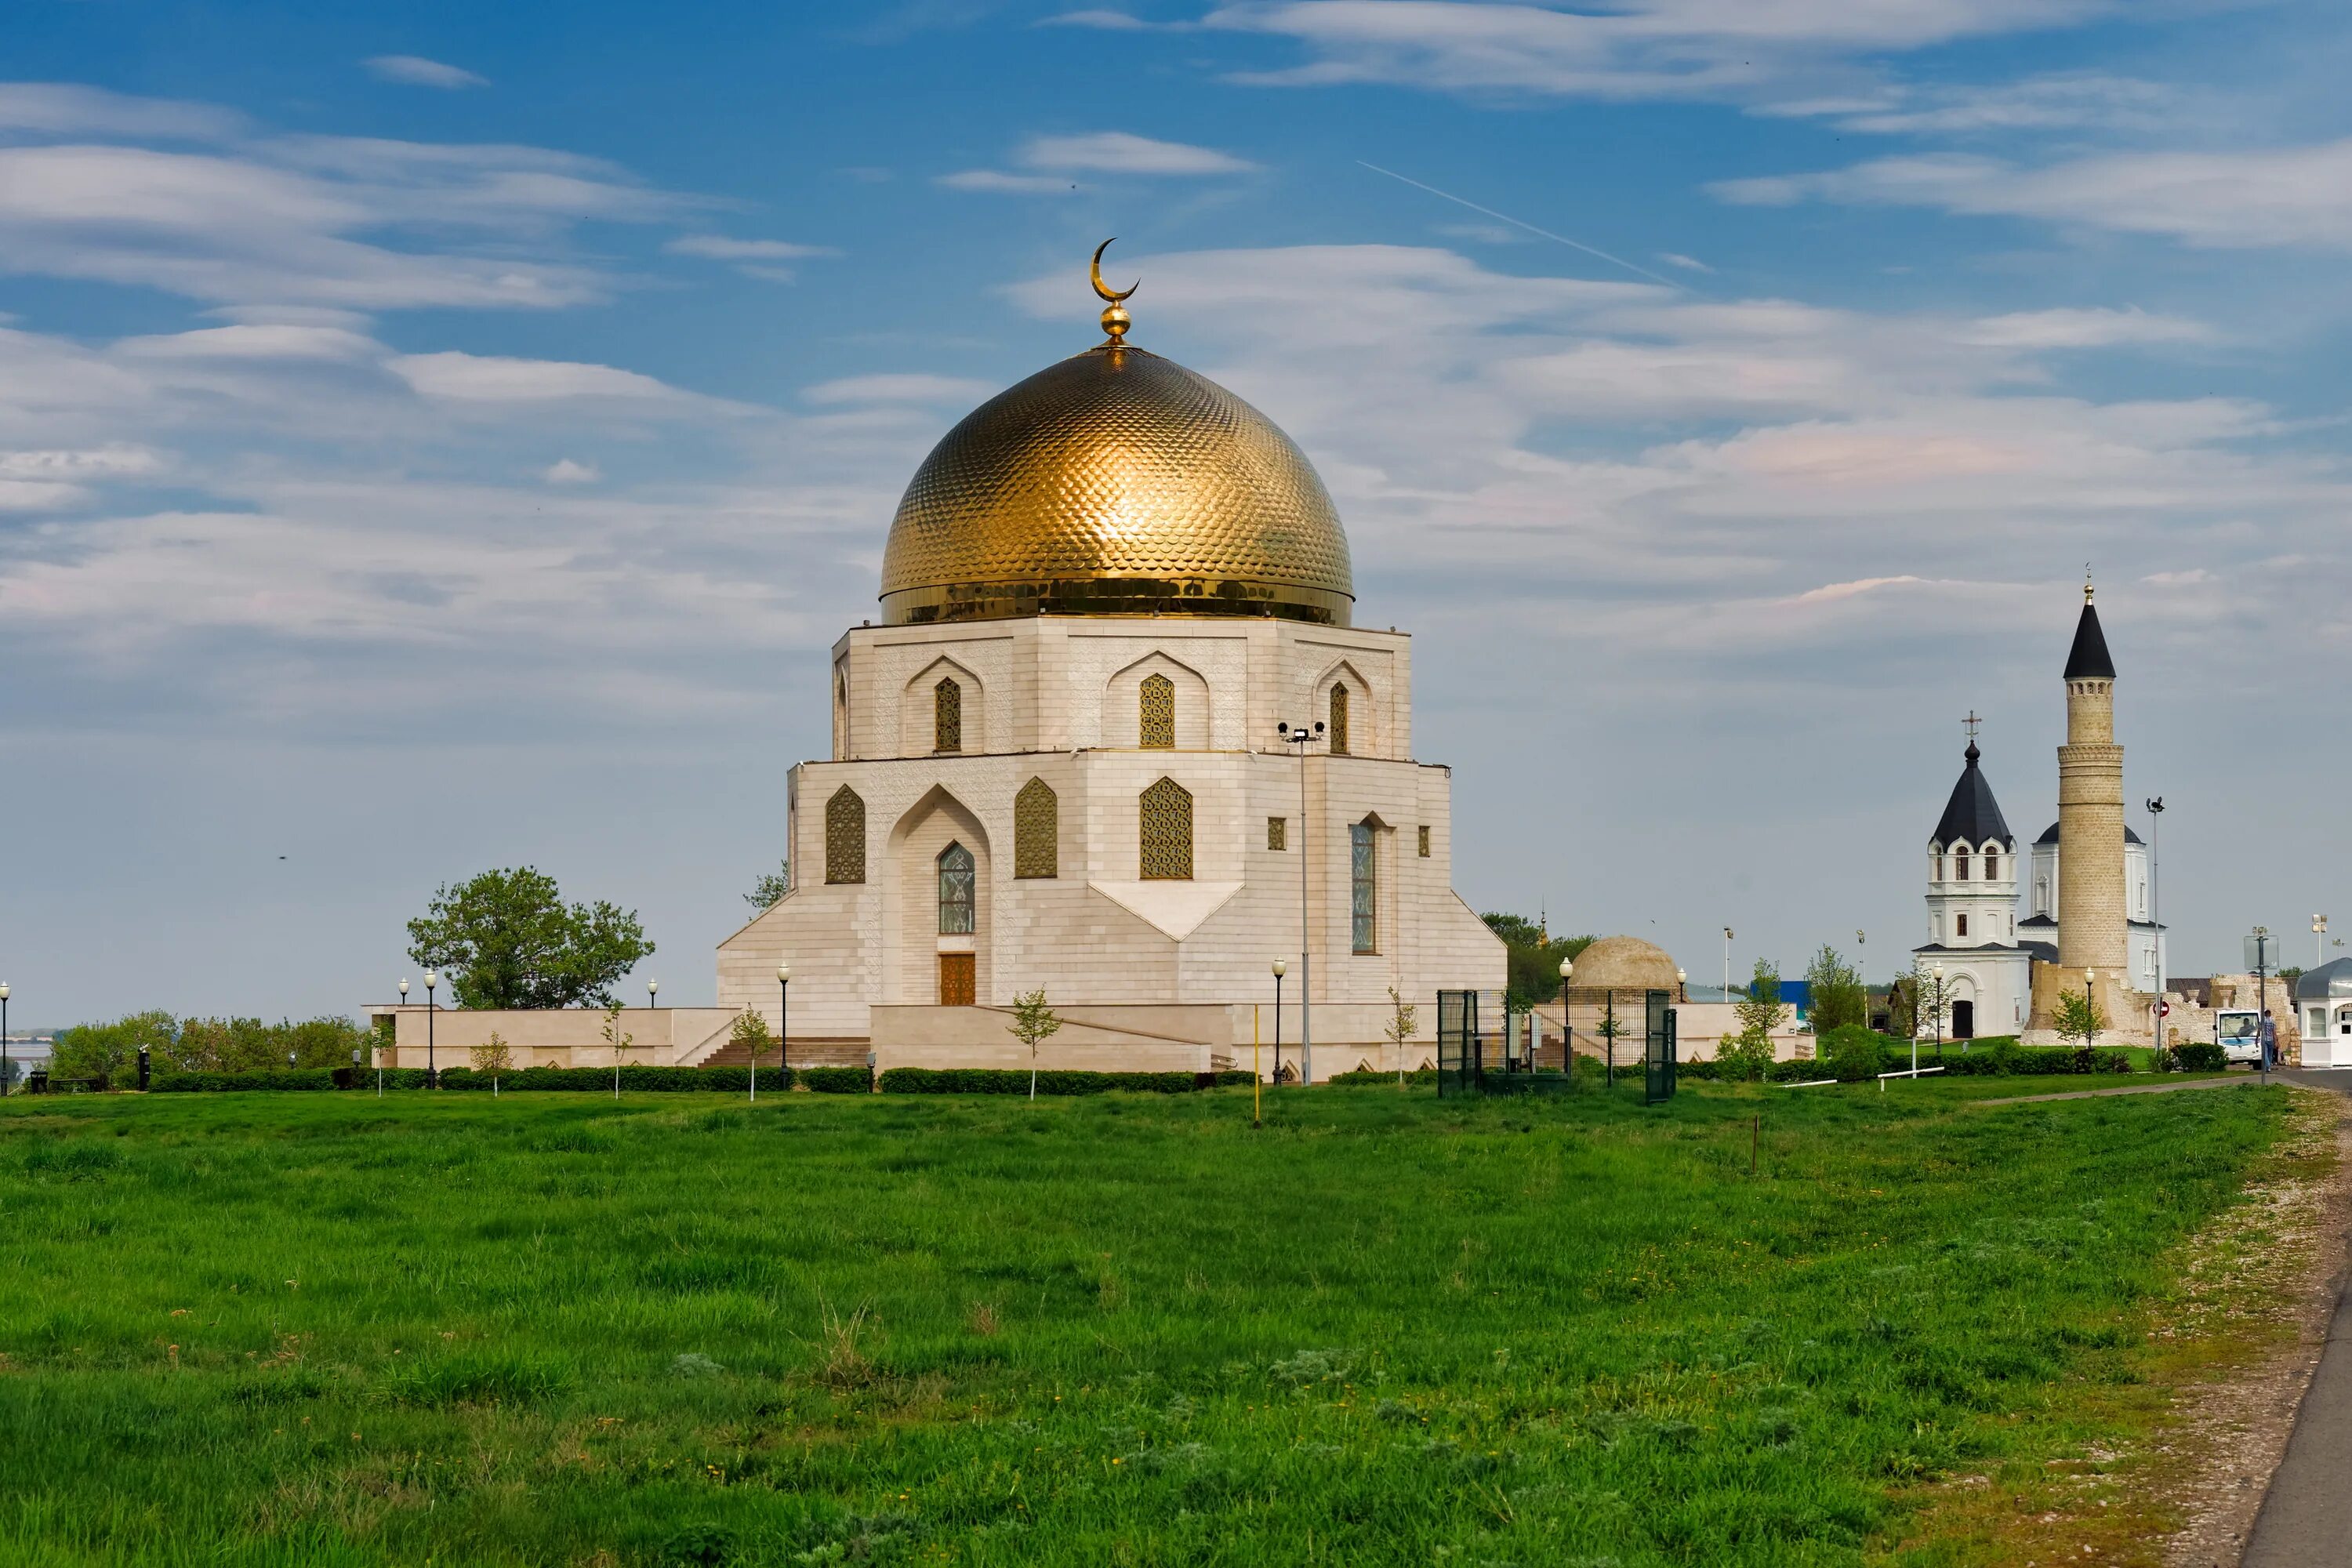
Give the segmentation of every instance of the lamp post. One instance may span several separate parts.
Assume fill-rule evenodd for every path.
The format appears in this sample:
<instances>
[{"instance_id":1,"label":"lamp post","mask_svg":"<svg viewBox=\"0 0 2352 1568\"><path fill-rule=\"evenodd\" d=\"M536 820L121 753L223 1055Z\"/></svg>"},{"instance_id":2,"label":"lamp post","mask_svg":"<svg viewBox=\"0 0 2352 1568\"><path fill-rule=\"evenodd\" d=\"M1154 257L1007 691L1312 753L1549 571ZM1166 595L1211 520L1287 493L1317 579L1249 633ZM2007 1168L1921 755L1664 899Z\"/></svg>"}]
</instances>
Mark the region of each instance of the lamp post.
<instances>
[{"instance_id":1,"label":"lamp post","mask_svg":"<svg viewBox=\"0 0 2352 1568\"><path fill-rule=\"evenodd\" d=\"M438 1089L434 1041L434 1016L436 1007L434 997L438 977L436 972L427 969L424 977L428 997L428 1087Z\"/></svg>"},{"instance_id":2,"label":"lamp post","mask_svg":"<svg viewBox=\"0 0 2352 1568\"><path fill-rule=\"evenodd\" d=\"M787 1086L789 1023L788 1011L788 988L792 972L789 964L780 963L776 970L780 996L779 1048L780 1085ZM753 1068L755 1098L756 1061Z\"/></svg>"},{"instance_id":3,"label":"lamp post","mask_svg":"<svg viewBox=\"0 0 2352 1568\"><path fill-rule=\"evenodd\" d=\"M1282 984L1286 972L1286 961L1278 957L1272 961L1271 969L1275 982L1276 1000L1274 1054L1274 1080L1279 1084L1281 1065L1280 1059L1282 1009Z\"/></svg>"},{"instance_id":4,"label":"lamp post","mask_svg":"<svg viewBox=\"0 0 2352 1568\"><path fill-rule=\"evenodd\" d=\"M1309 941L1308 850L1312 838L1307 821L1307 791L1306 762L1309 746L1324 733L1325 724L1318 720L1310 726L1291 727L1286 723L1277 723L1277 735L1286 742L1298 747L1301 812L1300 816L1302 1027L1301 1033L1302 1084L1312 1084L1311 1040L1311 949Z\"/></svg>"},{"instance_id":5,"label":"lamp post","mask_svg":"<svg viewBox=\"0 0 2352 1568\"><path fill-rule=\"evenodd\" d=\"M398 990L401 999L401 1005L404 1007L410 990L410 982L404 976L398 984ZM377 1087L379 1099L383 1093L383 1068L380 1057L377 1063ZM397 1014L395 1014L394 1031L395 1049L397 1043Z\"/></svg>"},{"instance_id":6,"label":"lamp post","mask_svg":"<svg viewBox=\"0 0 2352 1568\"><path fill-rule=\"evenodd\" d=\"M1563 1074L1572 1074L1572 1026L1570 1021L1569 991L1573 967L1571 959L1562 958L1559 970L1560 983L1560 1004L1562 1011L1563 1043Z\"/></svg>"},{"instance_id":7,"label":"lamp post","mask_svg":"<svg viewBox=\"0 0 2352 1568\"><path fill-rule=\"evenodd\" d=\"M1866 944L1865 931L1858 927L1856 932L1857 953L1854 970L1861 995L1863 1010L1862 1026L1868 1028L1871 1019L1868 985L1866 976L1866 959L1864 950Z\"/></svg>"},{"instance_id":8,"label":"lamp post","mask_svg":"<svg viewBox=\"0 0 2352 1568\"><path fill-rule=\"evenodd\" d=\"M2252 943L2258 984L2258 1011L2257 1030L2258 1058L2263 1082L2266 1087L2273 1037L2267 1006L2267 976L2272 942L2266 926L2257 925L2252 929Z\"/></svg>"},{"instance_id":9,"label":"lamp post","mask_svg":"<svg viewBox=\"0 0 2352 1568\"><path fill-rule=\"evenodd\" d=\"M5 983L0 981L0 1096L5 1096L10 1090L10 1074L8 1062L5 1010L10 990Z\"/></svg>"},{"instance_id":10,"label":"lamp post","mask_svg":"<svg viewBox=\"0 0 2352 1568\"><path fill-rule=\"evenodd\" d=\"M2084 1049L2088 1049L2095 1044L2096 1030L2096 1014L2095 995L2095 971L2086 968L2084 973L2085 987Z\"/></svg>"},{"instance_id":11,"label":"lamp post","mask_svg":"<svg viewBox=\"0 0 2352 1568\"><path fill-rule=\"evenodd\" d=\"M2315 969L2325 963L2326 934L2328 929L2328 917L2324 914L2314 914L2311 928L2315 934Z\"/></svg>"},{"instance_id":12,"label":"lamp post","mask_svg":"<svg viewBox=\"0 0 2352 1568\"><path fill-rule=\"evenodd\" d=\"M1723 930L1724 945L1723 957L1722 989L1727 1002L1730 995L1729 977L1731 958L1731 945L1734 940L1734 930L1727 925Z\"/></svg>"}]
</instances>

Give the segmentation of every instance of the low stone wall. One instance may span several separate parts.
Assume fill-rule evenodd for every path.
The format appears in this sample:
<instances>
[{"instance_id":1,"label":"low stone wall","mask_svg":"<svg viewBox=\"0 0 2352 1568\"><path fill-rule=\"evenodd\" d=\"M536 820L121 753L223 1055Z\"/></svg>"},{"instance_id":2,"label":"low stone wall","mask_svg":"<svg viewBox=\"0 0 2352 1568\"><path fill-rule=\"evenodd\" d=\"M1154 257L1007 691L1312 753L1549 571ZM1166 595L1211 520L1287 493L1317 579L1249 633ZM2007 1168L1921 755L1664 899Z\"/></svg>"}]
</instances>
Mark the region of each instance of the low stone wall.
<instances>
[{"instance_id":1,"label":"low stone wall","mask_svg":"<svg viewBox=\"0 0 2352 1568\"><path fill-rule=\"evenodd\" d=\"M505 1041L515 1067L610 1067L615 1062L614 1047L604 1037L609 1014L602 1009L472 1010L441 1007L431 1011L432 1064L443 1068L470 1066L469 1050L496 1033ZM617 1027L632 1042L621 1059L644 1066L692 1066L725 1044L738 1013L730 1008L624 1008ZM394 1020L395 1042L378 1065L394 1068L427 1067L427 1009L420 1005L370 1008L371 1018L388 1016Z\"/></svg>"},{"instance_id":2,"label":"low stone wall","mask_svg":"<svg viewBox=\"0 0 2352 1568\"><path fill-rule=\"evenodd\" d=\"M1276 1023L1272 1004L1135 1005L1055 1006L1063 1027L1041 1045L1036 1060L1044 1068L1098 1071L1172 1071L1252 1070L1254 1038L1257 1070L1271 1078L1276 1068ZM1026 1068L1031 1055L1009 1032L1013 1016L1010 1007L879 1005L872 1008L872 1046L878 1071L894 1067ZM1401 1054L1381 1034L1392 1018L1386 1005L1326 1003L1313 1007L1315 1077L1319 1080L1360 1067L1396 1071ZM1406 1069L1434 1062L1433 1005L1416 1007L1416 1033L1402 1054ZM1297 1003L1287 1000L1281 1011L1279 1048L1284 1068L1294 1074L1301 1068L1300 1016Z\"/></svg>"}]
</instances>

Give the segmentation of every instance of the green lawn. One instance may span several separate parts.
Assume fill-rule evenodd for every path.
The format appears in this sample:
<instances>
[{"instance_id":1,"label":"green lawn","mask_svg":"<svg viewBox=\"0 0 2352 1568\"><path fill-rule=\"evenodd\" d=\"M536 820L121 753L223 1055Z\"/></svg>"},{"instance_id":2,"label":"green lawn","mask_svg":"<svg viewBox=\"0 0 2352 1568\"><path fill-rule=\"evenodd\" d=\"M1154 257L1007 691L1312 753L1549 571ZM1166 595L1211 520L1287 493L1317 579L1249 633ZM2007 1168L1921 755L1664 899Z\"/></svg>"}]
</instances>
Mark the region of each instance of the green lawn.
<instances>
[{"instance_id":1,"label":"green lawn","mask_svg":"<svg viewBox=\"0 0 2352 1568\"><path fill-rule=\"evenodd\" d=\"M2139 1375L2142 1328L2169 1283L2162 1254L2226 1202L2284 1125L2286 1093L2218 1089L1992 1110L1966 1101L2084 1081L1977 1079L1809 1091L1697 1086L1653 1110L1637 1094L1462 1105L1381 1087L1284 1092L1253 1133L1248 1091L1050 1101L809 1096L769 1098L306 1094L15 1099L0 1110L0 1559L59 1564L872 1563L1588 1564L1859 1563L1904 1531L1924 1479L2039 1463L2095 1389ZM1762 1114L1759 1174L1750 1177L1751 1115Z\"/></svg>"}]
</instances>

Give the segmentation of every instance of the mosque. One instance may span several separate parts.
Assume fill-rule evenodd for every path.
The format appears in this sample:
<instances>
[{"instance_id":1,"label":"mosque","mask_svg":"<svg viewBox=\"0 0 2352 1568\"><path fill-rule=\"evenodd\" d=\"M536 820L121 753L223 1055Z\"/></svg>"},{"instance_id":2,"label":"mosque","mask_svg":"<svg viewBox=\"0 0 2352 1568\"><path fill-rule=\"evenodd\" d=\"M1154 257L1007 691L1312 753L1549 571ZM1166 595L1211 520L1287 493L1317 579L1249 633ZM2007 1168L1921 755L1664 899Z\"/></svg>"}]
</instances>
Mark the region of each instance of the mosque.
<instances>
[{"instance_id":1,"label":"mosque","mask_svg":"<svg viewBox=\"0 0 2352 1568\"><path fill-rule=\"evenodd\" d=\"M950 430L919 468L899 505L883 553L878 616L844 634L830 664L832 756L793 768L785 793L791 891L719 948L718 1002L789 1024L796 1055L870 1051L878 1066L1024 1064L1001 1010L1041 988L1066 1024L1044 1049L1048 1065L1170 1070L1248 1064L1253 1037L1272 1036L1278 973L1290 1070L1311 1032L1313 1075L1391 1064L1392 994L1420 1009L1412 1065L1429 1055L1436 992L1503 985L1505 946L1452 889L1451 770L1413 758L1410 635L1355 626L1349 546L1328 493L1300 448L1258 411L1205 378L1128 342L1127 294L1103 288L1105 341L993 396Z\"/></svg>"},{"instance_id":2,"label":"mosque","mask_svg":"<svg viewBox=\"0 0 2352 1568\"><path fill-rule=\"evenodd\" d=\"M1913 951L1920 972L1941 977L1948 1005L1947 1030L1955 1038L2000 1035L2049 1036L2061 992L2091 986L2112 1037L2145 1041L2150 1032L2147 1010L2161 978L2161 930L2153 918L2148 847L2124 820L2123 748L2115 739L2113 696L2116 674L2088 584L2063 677L2067 700L2067 743L2059 749L2059 818L2030 846L2031 863L2021 867L2019 849L1980 765L1972 712L1962 773L1928 841L1927 893L1929 941ZM2021 873L2031 888L2025 918L2017 918Z\"/></svg>"}]
</instances>

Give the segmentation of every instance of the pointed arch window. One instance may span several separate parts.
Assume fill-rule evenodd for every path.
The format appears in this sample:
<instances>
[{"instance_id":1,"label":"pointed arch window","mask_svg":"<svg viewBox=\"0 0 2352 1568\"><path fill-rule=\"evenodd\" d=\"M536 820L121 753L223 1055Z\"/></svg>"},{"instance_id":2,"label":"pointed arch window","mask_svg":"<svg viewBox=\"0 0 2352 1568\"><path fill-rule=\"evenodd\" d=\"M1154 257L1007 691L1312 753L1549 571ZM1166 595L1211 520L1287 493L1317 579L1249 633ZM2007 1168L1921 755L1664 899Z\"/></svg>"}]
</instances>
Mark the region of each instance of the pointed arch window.
<instances>
[{"instance_id":1,"label":"pointed arch window","mask_svg":"<svg viewBox=\"0 0 2352 1568\"><path fill-rule=\"evenodd\" d=\"M961 686L951 677L939 681L934 689L935 717L935 752L944 753L961 753L962 709Z\"/></svg>"},{"instance_id":2,"label":"pointed arch window","mask_svg":"<svg viewBox=\"0 0 2352 1568\"><path fill-rule=\"evenodd\" d=\"M1153 674L1141 681L1139 696L1139 746L1144 749L1173 749L1175 742L1175 689L1172 681L1166 675Z\"/></svg>"},{"instance_id":3,"label":"pointed arch window","mask_svg":"<svg viewBox=\"0 0 2352 1568\"><path fill-rule=\"evenodd\" d=\"M1368 821L1355 824L1350 827L1351 900L1352 952L1359 953L1372 953L1378 951L1376 837L1373 826Z\"/></svg>"},{"instance_id":4,"label":"pointed arch window","mask_svg":"<svg viewBox=\"0 0 2352 1568\"><path fill-rule=\"evenodd\" d=\"M1350 753L1349 725L1349 690L1344 683L1335 683L1331 689L1328 707L1328 733L1331 753L1337 755L1346 755Z\"/></svg>"},{"instance_id":5,"label":"pointed arch window","mask_svg":"<svg viewBox=\"0 0 2352 1568\"><path fill-rule=\"evenodd\" d=\"M951 843L937 857L938 931L943 935L972 934L975 930L976 879L973 856L959 843Z\"/></svg>"},{"instance_id":6,"label":"pointed arch window","mask_svg":"<svg viewBox=\"0 0 2352 1568\"><path fill-rule=\"evenodd\" d=\"M1016 795L1014 805L1015 879L1054 879L1058 875L1058 799L1055 792L1041 779L1033 777Z\"/></svg>"},{"instance_id":7,"label":"pointed arch window","mask_svg":"<svg viewBox=\"0 0 2352 1568\"><path fill-rule=\"evenodd\" d=\"M1956 851L1955 858L1956 880L1965 881L1969 879L1970 868L1970 853L1967 848L1963 847Z\"/></svg>"},{"instance_id":8,"label":"pointed arch window","mask_svg":"<svg viewBox=\"0 0 2352 1568\"><path fill-rule=\"evenodd\" d=\"M1140 795L1139 847L1140 877L1145 879L1191 879L1193 875L1193 796L1171 778L1162 777Z\"/></svg>"},{"instance_id":9,"label":"pointed arch window","mask_svg":"<svg viewBox=\"0 0 2352 1568\"><path fill-rule=\"evenodd\" d=\"M825 806L825 838L826 882L830 884L857 884L866 881L866 810L861 796L845 784L830 796Z\"/></svg>"}]
</instances>

